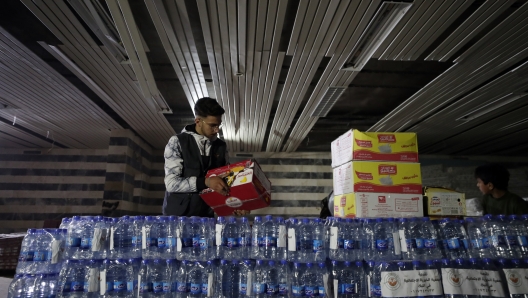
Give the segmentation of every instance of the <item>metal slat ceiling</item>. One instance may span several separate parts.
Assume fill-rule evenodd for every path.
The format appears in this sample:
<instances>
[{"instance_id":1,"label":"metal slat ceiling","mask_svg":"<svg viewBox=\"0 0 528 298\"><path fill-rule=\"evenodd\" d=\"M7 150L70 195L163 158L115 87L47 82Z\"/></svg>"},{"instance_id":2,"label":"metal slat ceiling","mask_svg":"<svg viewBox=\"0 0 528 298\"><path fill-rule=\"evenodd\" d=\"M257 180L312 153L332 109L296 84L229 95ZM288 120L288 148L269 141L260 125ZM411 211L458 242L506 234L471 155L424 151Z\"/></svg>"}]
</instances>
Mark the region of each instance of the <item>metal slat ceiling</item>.
<instances>
[{"instance_id":1,"label":"metal slat ceiling","mask_svg":"<svg viewBox=\"0 0 528 298\"><path fill-rule=\"evenodd\" d=\"M0 102L5 98L20 109L0 109L0 117L10 120L16 112L21 126L42 136L52 131L57 142L71 148L105 147L111 128L130 127L155 148L163 148L169 138L193 117L192 108L198 98L206 96L216 97L226 111L221 135L233 152L294 151L310 148L330 148L319 145L324 130L325 140L362 122L363 129L393 131L417 131L422 151L432 153L470 153L479 143L468 136L480 128L495 129L487 123L523 108L524 97L474 119L463 121L457 119L527 92L524 64L528 58L528 3L524 0L416 0L395 26L383 26L371 21L383 5L397 5L402 2L345 0L53 0L48 1L6 0L6 9L24 5L49 35L10 45L9 31L21 39L25 21L1 19L0 26L8 25L0 37ZM369 36L367 28L392 28L362 70L344 71L342 67L358 57L357 47ZM49 146L48 142L25 132L3 126L1 140L8 146ZM325 117L312 117L328 89L342 86L348 88ZM523 119L511 116L520 124L511 126L512 132L525 129ZM509 151L497 145L485 152L504 152ZM432 80L410 81L423 74ZM465 144L455 143L462 135L469 141ZM171 108L175 115L163 115ZM343 107L355 107L350 111L342 111ZM74 75L76 80L62 76ZM106 14L94 7L104 8Z\"/></svg>"}]
</instances>

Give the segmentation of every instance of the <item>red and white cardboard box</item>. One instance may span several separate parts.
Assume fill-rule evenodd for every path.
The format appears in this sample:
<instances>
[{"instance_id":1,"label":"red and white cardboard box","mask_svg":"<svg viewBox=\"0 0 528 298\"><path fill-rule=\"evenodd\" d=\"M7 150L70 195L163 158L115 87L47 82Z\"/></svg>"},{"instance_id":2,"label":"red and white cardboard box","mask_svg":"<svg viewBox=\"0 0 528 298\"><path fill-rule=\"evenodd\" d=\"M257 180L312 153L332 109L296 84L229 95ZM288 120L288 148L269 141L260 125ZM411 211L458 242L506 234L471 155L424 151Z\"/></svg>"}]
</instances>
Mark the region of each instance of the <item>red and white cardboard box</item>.
<instances>
[{"instance_id":1,"label":"red and white cardboard box","mask_svg":"<svg viewBox=\"0 0 528 298\"><path fill-rule=\"evenodd\" d=\"M202 191L200 195L205 202L212 208L217 215L222 216L232 215L234 210L253 210L268 207L271 201L271 184L258 164L255 160L251 159L207 171L206 177L218 176L223 178L230 188L229 195L225 196L218 193L209 188Z\"/></svg>"}]
</instances>

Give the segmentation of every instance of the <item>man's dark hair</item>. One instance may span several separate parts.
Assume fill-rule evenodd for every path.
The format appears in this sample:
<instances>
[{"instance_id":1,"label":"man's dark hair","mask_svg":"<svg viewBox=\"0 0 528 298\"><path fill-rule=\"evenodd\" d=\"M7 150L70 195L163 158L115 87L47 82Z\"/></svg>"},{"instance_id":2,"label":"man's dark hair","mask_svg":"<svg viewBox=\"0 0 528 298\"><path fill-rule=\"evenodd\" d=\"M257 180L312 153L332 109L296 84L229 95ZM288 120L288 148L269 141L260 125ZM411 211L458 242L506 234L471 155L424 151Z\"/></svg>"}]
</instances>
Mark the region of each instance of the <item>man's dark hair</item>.
<instances>
[{"instance_id":1,"label":"man's dark hair","mask_svg":"<svg viewBox=\"0 0 528 298\"><path fill-rule=\"evenodd\" d=\"M205 97L198 99L198 100L195 105L194 109L196 117L197 116L203 117L214 116L222 116L225 112L225 110L218 104L217 100L209 97Z\"/></svg>"},{"instance_id":2,"label":"man's dark hair","mask_svg":"<svg viewBox=\"0 0 528 298\"><path fill-rule=\"evenodd\" d=\"M507 190L509 181L510 175L509 171L503 166L499 164L488 164L477 167L475 170L475 178L481 179L485 184L492 183L494 187L500 190Z\"/></svg>"}]
</instances>

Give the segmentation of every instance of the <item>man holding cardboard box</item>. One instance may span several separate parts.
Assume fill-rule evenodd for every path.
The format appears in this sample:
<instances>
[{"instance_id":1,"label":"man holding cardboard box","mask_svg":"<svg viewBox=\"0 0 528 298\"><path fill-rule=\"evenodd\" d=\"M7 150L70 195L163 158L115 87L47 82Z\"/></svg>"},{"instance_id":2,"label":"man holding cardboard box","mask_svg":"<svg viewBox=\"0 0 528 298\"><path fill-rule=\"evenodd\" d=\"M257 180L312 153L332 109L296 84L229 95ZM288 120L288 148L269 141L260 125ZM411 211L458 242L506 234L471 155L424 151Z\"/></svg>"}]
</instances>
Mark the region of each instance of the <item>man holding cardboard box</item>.
<instances>
[{"instance_id":1,"label":"man holding cardboard box","mask_svg":"<svg viewBox=\"0 0 528 298\"><path fill-rule=\"evenodd\" d=\"M222 115L226 112L215 99L206 97L198 100L195 105L195 123L185 127L181 133L171 138L166 146L164 153L165 163L165 181L166 191L163 206L163 215L212 217L214 214L211 208L200 197L199 192L207 188L224 195L229 194L229 187L221 177L205 177L208 170L228 164L228 152L226 143L217 137L222 124Z\"/></svg>"}]
</instances>

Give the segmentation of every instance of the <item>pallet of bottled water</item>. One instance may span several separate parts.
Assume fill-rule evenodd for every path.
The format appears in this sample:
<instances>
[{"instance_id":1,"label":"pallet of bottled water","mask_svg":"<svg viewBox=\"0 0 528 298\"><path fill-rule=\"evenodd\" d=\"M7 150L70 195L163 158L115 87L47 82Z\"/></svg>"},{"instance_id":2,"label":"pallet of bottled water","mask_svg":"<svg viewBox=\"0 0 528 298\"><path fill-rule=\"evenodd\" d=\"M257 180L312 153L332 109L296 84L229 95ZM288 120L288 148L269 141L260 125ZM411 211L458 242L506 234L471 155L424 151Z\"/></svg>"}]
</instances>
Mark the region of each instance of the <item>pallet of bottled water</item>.
<instances>
[{"instance_id":1,"label":"pallet of bottled water","mask_svg":"<svg viewBox=\"0 0 528 298\"><path fill-rule=\"evenodd\" d=\"M288 218L268 216L256 216L251 225L246 217L227 217L209 218L162 216L125 216L118 218L79 216L64 219L59 229L29 229L23 241L15 277L9 288L9 297L454 297L528 297L528 216L484 216L479 218L431 220L427 218L368 218L364 219L318 218Z\"/></svg>"}]
</instances>

